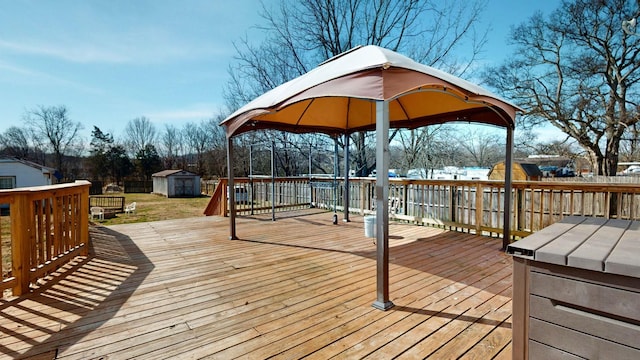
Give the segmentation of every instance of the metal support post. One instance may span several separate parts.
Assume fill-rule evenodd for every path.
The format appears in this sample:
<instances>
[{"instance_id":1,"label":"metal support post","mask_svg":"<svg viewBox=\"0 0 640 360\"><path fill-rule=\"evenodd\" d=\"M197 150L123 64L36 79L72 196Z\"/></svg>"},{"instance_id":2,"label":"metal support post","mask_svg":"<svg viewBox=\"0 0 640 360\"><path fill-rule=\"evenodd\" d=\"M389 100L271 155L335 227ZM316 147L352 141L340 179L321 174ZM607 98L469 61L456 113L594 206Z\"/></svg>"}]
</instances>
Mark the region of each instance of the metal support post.
<instances>
[{"instance_id":1,"label":"metal support post","mask_svg":"<svg viewBox=\"0 0 640 360\"><path fill-rule=\"evenodd\" d=\"M376 198L376 239L377 253L376 257L377 267L377 299L372 305L375 309L387 310L395 305L389 299L389 223L388 208L389 178L388 174L389 162L389 104L385 101L376 101L376 186L375 190Z\"/></svg>"},{"instance_id":2,"label":"metal support post","mask_svg":"<svg viewBox=\"0 0 640 360\"><path fill-rule=\"evenodd\" d=\"M275 212L275 143L276 142L272 141L271 146L271 178L272 182L271 183L272 196L271 200L272 208L272 221L276 221Z\"/></svg>"},{"instance_id":3,"label":"metal support post","mask_svg":"<svg viewBox=\"0 0 640 360\"><path fill-rule=\"evenodd\" d=\"M230 234L229 239L234 240L238 239L236 232L236 213L235 190L234 178L233 155L233 138L229 137L227 140L227 157L228 179L228 192L230 219Z\"/></svg>"},{"instance_id":4,"label":"metal support post","mask_svg":"<svg viewBox=\"0 0 640 360\"><path fill-rule=\"evenodd\" d=\"M350 221L349 216L350 192L349 174L350 170L349 151L350 142L350 138L349 134L345 134L344 147L344 187L343 196L344 216L343 221L348 222Z\"/></svg>"},{"instance_id":5,"label":"metal support post","mask_svg":"<svg viewBox=\"0 0 640 360\"><path fill-rule=\"evenodd\" d=\"M502 249L506 250L511 240L511 226L512 208L511 204L512 198L512 162L514 129L511 127L507 127L506 151L505 166L505 185L504 208L503 235L503 244Z\"/></svg>"}]
</instances>

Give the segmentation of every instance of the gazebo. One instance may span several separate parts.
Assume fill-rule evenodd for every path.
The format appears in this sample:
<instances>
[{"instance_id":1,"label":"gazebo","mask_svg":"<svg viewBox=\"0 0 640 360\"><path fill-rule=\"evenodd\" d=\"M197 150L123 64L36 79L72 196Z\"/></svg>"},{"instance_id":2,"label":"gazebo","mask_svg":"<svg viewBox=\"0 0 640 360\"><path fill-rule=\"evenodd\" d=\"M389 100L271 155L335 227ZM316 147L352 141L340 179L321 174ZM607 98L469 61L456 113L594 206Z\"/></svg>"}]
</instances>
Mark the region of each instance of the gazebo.
<instances>
[{"instance_id":1,"label":"gazebo","mask_svg":"<svg viewBox=\"0 0 640 360\"><path fill-rule=\"evenodd\" d=\"M333 136L348 135L354 132L376 130L376 191L377 300L372 305L385 311L394 305L389 299L389 223L388 212L389 128L413 128L455 121L493 125L506 129L506 159L505 194L511 194L511 172L513 137L517 107L476 85L449 74L416 62L409 58L387 49L372 45L354 48L328 60L309 72L261 95L226 118L221 124L226 129L229 188L234 189L233 159L233 137L242 133L260 129L272 129L300 133L318 132ZM510 196L506 195L504 204L503 245L505 249L510 237ZM234 191L230 191L230 239L237 239ZM345 136L345 162L348 167L349 136ZM345 198L348 199L348 168L345 173Z\"/></svg>"}]
</instances>

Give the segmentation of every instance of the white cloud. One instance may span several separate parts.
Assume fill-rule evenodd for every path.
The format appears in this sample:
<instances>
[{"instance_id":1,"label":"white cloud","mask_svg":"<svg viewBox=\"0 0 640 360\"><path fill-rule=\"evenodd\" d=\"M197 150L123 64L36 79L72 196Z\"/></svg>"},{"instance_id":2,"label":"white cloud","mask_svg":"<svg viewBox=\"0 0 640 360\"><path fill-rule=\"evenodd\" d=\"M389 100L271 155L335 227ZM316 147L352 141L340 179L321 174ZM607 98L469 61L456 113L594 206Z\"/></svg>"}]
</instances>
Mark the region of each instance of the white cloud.
<instances>
[{"instance_id":1,"label":"white cloud","mask_svg":"<svg viewBox=\"0 0 640 360\"><path fill-rule=\"evenodd\" d=\"M77 63L113 63L117 64L130 63L138 63L142 64L167 62L175 60L208 58L223 54L227 56L230 50L219 47L215 47L210 43L196 43L177 38L160 30L148 29L141 29L136 32L124 33L107 32L85 36L75 36L66 40L50 39L23 39L11 41L0 40L0 52L24 55L40 56Z\"/></svg>"},{"instance_id":2,"label":"white cloud","mask_svg":"<svg viewBox=\"0 0 640 360\"><path fill-rule=\"evenodd\" d=\"M172 122L178 122L182 123L185 122L198 121L210 119L218 114L220 107L216 104L205 104L201 103L199 104L194 104L178 109L168 109L148 112L143 115L147 117L153 122L163 123Z\"/></svg>"},{"instance_id":3,"label":"white cloud","mask_svg":"<svg viewBox=\"0 0 640 360\"><path fill-rule=\"evenodd\" d=\"M231 56L234 52L231 41L229 27L221 28L221 24L230 21L228 14L222 14L207 0L186 5L168 1L151 0L130 2L90 2L62 1L27 4L10 6L0 13L0 53L3 57L14 55L26 55L61 60L74 63L97 63L118 64L127 63L144 64L207 58L218 56Z\"/></svg>"},{"instance_id":4,"label":"white cloud","mask_svg":"<svg viewBox=\"0 0 640 360\"><path fill-rule=\"evenodd\" d=\"M50 42L42 43L25 41L15 42L4 41L0 40L0 48L7 52L56 58L68 61L84 63L89 62L114 62L116 63L128 61L127 56L114 51L110 52L103 48L99 48L96 46L91 46L56 44Z\"/></svg>"},{"instance_id":5,"label":"white cloud","mask_svg":"<svg viewBox=\"0 0 640 360\"><path fill-rule=\"evenodd\" d=\"M4 69L9 73L13 73L20 76L20 81L24 82L27 77L38 83L47 83L51 85L60 85L70 87L87 93L98 94L104 94L103 90L99 88L93 87L49 74L44 72L33 70L29 68L8 63L0 60L0 69ZM16 79L11 81L15 83Z\"/></svg>"},{"instance_id":6,"label":"white cloud","mask_svg":"<svg viewBox=\"0 0 640 360\"><path fill-rule=\"evenodd\" d=\"M14 65L2 62L0 62L0 69L3 69L13 73L23 75L36 77L41 75L42 74L31 70L24 67Z\"/></svg>"}]
</instances>

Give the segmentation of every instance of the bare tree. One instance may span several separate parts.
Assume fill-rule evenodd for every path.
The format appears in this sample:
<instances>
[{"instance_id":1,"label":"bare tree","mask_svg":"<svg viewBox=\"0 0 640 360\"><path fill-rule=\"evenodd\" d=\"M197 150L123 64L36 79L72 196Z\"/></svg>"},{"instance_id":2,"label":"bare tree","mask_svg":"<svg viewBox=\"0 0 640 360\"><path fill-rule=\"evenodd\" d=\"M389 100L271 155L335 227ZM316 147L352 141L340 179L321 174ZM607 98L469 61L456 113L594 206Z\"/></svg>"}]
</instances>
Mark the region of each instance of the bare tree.
<instances>
[{"instance_id":1,"label":"bare tree","mask_svg":"<svg viewBox=\"0 0 640 360\"><path fill-rule=\"evenodd\" d=\"M187 149L186 151L189 158L188 167L193 169L198 175L204 175L205 165L205 154L211 147L212 139L211 135L207 130L207 121L203 121L200 123L195 123L191 122L186 124L185 125L182 131L182 137L186 145Z\"/></svg>"},{"instance_id":2,"label":"bare tree","mask_svg":"<svg viewBox=\"0 0 640 360\"><path fill-rule=\"evenodd\" d=\"M124 140L132 157L139 152L144 150L147 145L155 145L157 133L155 126L149 119L143 116L144 117L139 117L129 121L125 128Z\"/></svg>"},{"instance_id":3,"label":"bare tree","mask_svg":"<svg viewBox=\"0 0 640 360\"><path fill-rule=\"evenodd\" d=\"M542 154L557 155L563 157L574 159L578 158L581 154L577 152L575 147L564 141L554 140L549 142L536 144L535 148L536 148L538 154Z\"/></svg>"},{"instance_id":4,"label":"bare tree","mask_svg":"<svg viewBox=\"0 0 640 360\"><path fill-rule=\"evenodd\" d=\"M448 128L442 125L436 125L410 130L403 130L398 133L398 143L401 145L402 161L398 166L405 170L418 169L425 169L425 172L431 170L436 166L443 162L443 153L452 151L451 146L444 145L449 143L446 139Z\"/></svg>"},{"instance_id":5,"label":"bare tree","mask_svg":"<svg viewBox=\"0 0 640 360\"><path fill-rule=\"evenodd\" d=\"M636 122L626 130L625 134L621 140L621 145L620 154L621 160L626 161L636 161L640 160L640 122ZM635 111L636 115L640 112L640 108Z\"/></svg>"},{"instance_id":6,"label":"bare tree","mask_svg":"<svg viewBox=\"0 0 640 360\"><path fill-rule=\"evenodd\" d=\"M174 169L178 164L178 158L182 153L182 134L180 130L173 125L169 124L166 124L164 130L159 136L160 148L160 152L163 159L163 166L167 169Z\"/></svg>"},{"instance_id":7,"label":"bare tree","mask_svg":"<svg viewBox=\"0 0 640 360\"><path fill-rule=\"evenodd\" d=\"M30 139L31 137L26 129L14 126L10 126L3 134L0 134L0 145L2 145L2 153L19 159L34 160L32 157L34 149L32 147Z\"/></svg>"},{"instance_id":8,"label":"bare tree","mask_svg":"<svg viewBox=\"0 0 640 360\"><path fill-rule=\"evenodd\" d=\"M80 142L79 131L83 128L81 122L74 122L69 118L67 109L64 105L58 106L51 106L47 107L41 105L26 112L24 120L37 141L54 154L54 166L64 174L66 169L63 165L64 156L72 152L77 152L78 148L76 143Z\"/></svg>"},{"instance_id":9,"label":"bare tree","mask_svg":"<svg viewBox=\"0 0 640 360\"><path fill-rule=\"evenodd\" d=\"M627 0L576 0L565 2L554 12L546 18L540 13L535 14L526 22L512 29L510 38L516 46L516 52L504 65L486 71L488 82L525 110L524 119L531 125L542 123L550 123L572 138L589 153L596 173L603 175L615 175L619 156L620 144L624 134L635 127L640 119L638 113L640 78L640 39L637 34L629 34L622 29L622 22L640 14L639 2Z\"/></svg>"},{"instance_id":10,"label":"bare tree","mask_svg":"<svg viewBox=\"0 0 640 360\"><path fill-rule=\"evenodd\" d=\"M223 176L226 169L226 135L223 127L219 126L219 124L224 118L223 112L221 110L218 115L210 119L203 121L201 125L206 133L209 134L210 140L209 146L205 155L206 159L205 163L206 169L205 174L212 176Z\"/></svg>"},{"instance_id":11,"label":"bare tree","mask_svg":"<svg viewBox=\"0 0 640 360\"><path fill-rule=\"evenodd\" d=\"M490 167L505 157L504 150L504 143L502 137L497 133L493 131L489 131L483 128L469 126L465 131L458 132L457 138L460 149L463 150L463 155L465 159L464 164L480 167Z\"/></svg>"},{"instance_id":12,"label":"bare tree","mask_svg":"<svg viewBox=\"0 0 640 360\"><path fill-rule=\"evenodd\" d=\"M247 177L250 173L263 175L271 173L271 146L273 142L276 147L274 154L274 169L276 176L295 176L307 173L310 145L312 150L314 171L324 173L328 171L321 154L326 152L317 150L326 148L327 136L315 134L294 134L285 132L267 131L245 133L238 138L238 156L235 164L240 173ZM251 147L252 170L250 172L249 155ZM333 172L332 165L329 171Z\"/></svg>"},{"instance_id":13,"label":"bare tree","mask_svg":"<svg viewBox=\"0 0 640 360\"><path fill-rule=\"evenodd\" d=\"M297 176L308 173L308 162L310 147L314 150L318 148L319 143L325 145L329 137L320 135L302 134L300 135L278 132L274 138L279 147L279 151L276 151L275 160L279 175L288 176ZM316 162L316 167L322 164ZM335 170L331 168L331 174Z\"/></svg>"},{"instance_id":14,"label":"bare tree","mask_svg":"<svg viewBox=\"0 0 640 360\"><path fill-rule=\"evenodd\" d=\"M352 143L355 148L354 159L354 164L355 176L368 176L376 166L375 161L375 151L374 132L358 132L351 135Z\"/></svg>"},{"instance_id":15,"label":"bare tree","mask_svg":"<svg viewBox=\"0 0 640 360\"><path fill-rule=\"evenodd\" d=\"M229 110L234 110L259 95L285 82L305 73L323 61L359 45L376 45L404 53L424 63L460 75L464 74L477 57L486 40L486 31L477 31L476 25L486 2L392 0L388 1L348 0L282 0L277 6L270 8L263 6L262 17L266 22L258 28L266 34L263 42L256 45L245 39L236 44L237 63L229 69L230 81L225 85L224 94ZM372 156L366 152L372 147L366 143L370 137L366 134L353 134L357 175L368 175ZM470 58L463 59L456 57L456 49L463 48Z\"/></svg>"}]
</instances>

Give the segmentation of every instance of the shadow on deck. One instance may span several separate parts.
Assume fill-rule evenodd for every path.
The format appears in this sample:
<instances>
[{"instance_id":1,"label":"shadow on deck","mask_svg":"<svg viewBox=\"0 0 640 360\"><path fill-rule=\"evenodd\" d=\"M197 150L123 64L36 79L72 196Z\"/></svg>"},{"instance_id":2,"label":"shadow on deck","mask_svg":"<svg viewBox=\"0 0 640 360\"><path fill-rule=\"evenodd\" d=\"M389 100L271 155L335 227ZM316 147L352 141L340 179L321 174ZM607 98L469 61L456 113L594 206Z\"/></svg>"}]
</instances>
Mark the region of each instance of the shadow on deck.
<instances>
[{"instance_id":1,"label":"shadow on deck","mask_svg":"<svg viewBox=\"0 0 640 360\"><path fill-rule=\"evenodd\" d=\"M239 241L228 240L227 218L206 217L96 228L92 230L93 251L91 256L66 266L47 283L25 297L1 303L0 327L2 331L0 350L6 357L80 359L106 357L113 358L268 358L407 358L511 358L511 259L501 252L501 240L405 224L391 224L390 229L390 296L396 306L385 313L370 307L375 298L375 244L363 235L362 218L354 217L352 222L333 225L330 213L315 211L280 218L275 222L241 217L238 222Z\"/></svg>"},{"instance_id":2,"label":"shadow on deck","mask_svg":"<svg viewBox=\"0 0 640 360\"><path fill-rule=\"evenodd\" d=\"M91 242L89 256L85 258L78 258L49 276L43 285L35 287L32 293L9 301L3 299L0 308L0 327L3 331L0 343L0 353L11 358L32 358L53 359L57 358L59 351L69 345L81 342L97 329L111 319L143 281L153 267L130 237L103 227L92 227L90 231Z\"/></svg>"}]
</instances>

